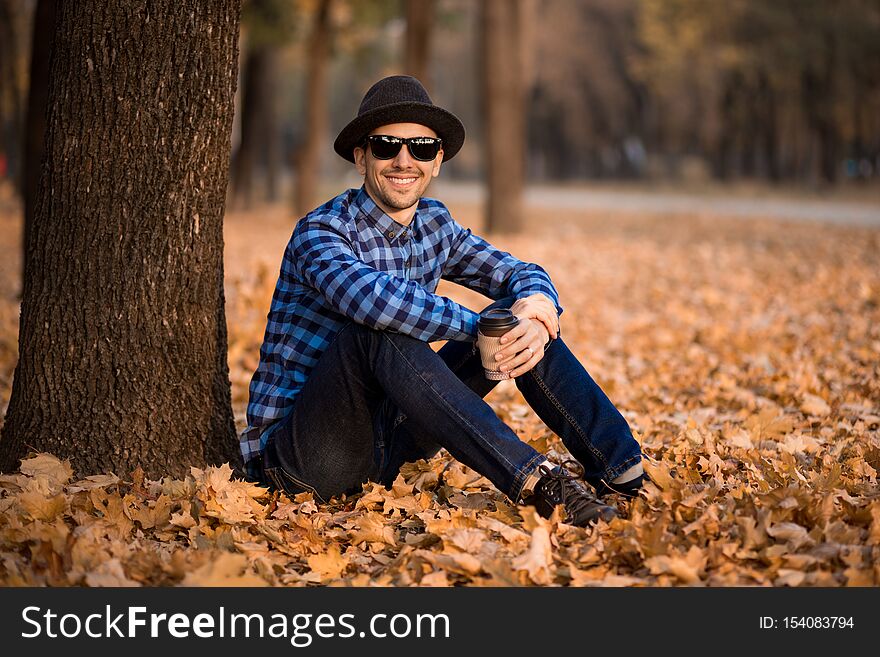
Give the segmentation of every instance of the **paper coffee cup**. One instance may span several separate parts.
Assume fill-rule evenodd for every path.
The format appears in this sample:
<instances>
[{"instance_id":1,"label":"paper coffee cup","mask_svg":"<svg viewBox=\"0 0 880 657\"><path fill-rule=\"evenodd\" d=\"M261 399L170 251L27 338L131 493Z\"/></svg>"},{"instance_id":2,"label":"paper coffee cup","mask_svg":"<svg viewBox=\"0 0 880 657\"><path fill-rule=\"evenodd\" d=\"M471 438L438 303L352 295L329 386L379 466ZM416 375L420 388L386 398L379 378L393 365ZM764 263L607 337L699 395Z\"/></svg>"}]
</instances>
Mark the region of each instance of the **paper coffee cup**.
<instances>
[{"instance_id":1,"label":"paper coffee cup","mask_svg":"<svg viewBox=\"0 0 880 657\"><path fill-rule=\"evenodd\" d=\"M502 348L500 341L501 337L518 324L519 320L510 310L498 308L486 311L482 313L478 322L478 334L477 347L480 353L485 377L491 380L504 380L510 378L510 372L503 372L498 369L500 364L495 357Z\"/></svg>"}]
</instances>

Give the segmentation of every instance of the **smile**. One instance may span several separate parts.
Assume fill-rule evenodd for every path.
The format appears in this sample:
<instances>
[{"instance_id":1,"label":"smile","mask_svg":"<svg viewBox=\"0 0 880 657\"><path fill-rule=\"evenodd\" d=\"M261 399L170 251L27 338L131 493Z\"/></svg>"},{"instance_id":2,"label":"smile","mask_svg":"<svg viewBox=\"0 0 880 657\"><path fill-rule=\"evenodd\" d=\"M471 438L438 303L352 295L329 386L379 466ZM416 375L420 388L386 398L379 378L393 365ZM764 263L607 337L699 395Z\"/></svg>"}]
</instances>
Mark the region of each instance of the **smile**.
<instances>
[{"instance_id":1,"label":"smile","mask_svg":"<svg viewBox=\"0 0 880 657\"><path fill-rule=\"evenodd\" d=\"M386 179L391 182L393 186L400 188L407 188L414 184L418 179L418 177L411 176L389 175L385 175Z\"/></svg>"}]
</instances>

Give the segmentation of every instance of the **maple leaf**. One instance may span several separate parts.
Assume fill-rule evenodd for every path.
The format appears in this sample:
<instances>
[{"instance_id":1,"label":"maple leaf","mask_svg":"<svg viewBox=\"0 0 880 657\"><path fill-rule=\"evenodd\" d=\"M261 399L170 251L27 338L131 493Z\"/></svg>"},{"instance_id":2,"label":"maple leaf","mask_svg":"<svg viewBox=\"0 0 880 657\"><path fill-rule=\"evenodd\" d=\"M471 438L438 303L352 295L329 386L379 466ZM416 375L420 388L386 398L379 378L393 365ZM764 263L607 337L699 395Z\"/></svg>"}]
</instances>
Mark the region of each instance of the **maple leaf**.
<instances>
[{"instance_id":1,"label":"maple leaf","mask_svg":"<svg viewBox=\"0 0 880 657\"><path fill-rule=\"evenodd\" d=\"M792 522L782 522L769 526L766 530L767 534L776 539L790 543L793 549L797 550L802 545L811 540L806 529L802 526Z\"/></svg>"},{"instance_id":2,"label":"maple leaf","mask_svg":"<svg viewBox=\"0 0 880 657\"><path fill-rule=\"evenodd\" d=\"M806 580L806 574L799 570L780 568L777 572L777 577L774 581L774 586L781 586L798 587Z\"/></svg>"},{"instance_id":3,"label":"maple leaf","mask_svg":"<svg viewBox=\"0 0 880 657\"><path fill-rule=\"evenodd\" d=\"M348 561L341 553L338 545L334 543L329 545L325 552L307 557L307 562L311 570L319 574L321 580L334 579L339 578L348 566Z\"/></svg>"},{"instance_id":4,"label":"maple leaf","mask_svg":"<svg viewBox=\"0 0 880 657\"><path fill-rule=\"evenodd\" d=\"M675 486L673 477L671 476L669 467L665 463L657 461L652 461L647 459L643 461L643 467L652 481L663 490L669 490Z\"/></svg>"},{"instance_id":5,"label":"maple leaf","mask_svg":"<svg viewBox=\"0 0 880 657\"><path fill-rule=\"evenodd\" d=\"M394 536L394 527L386 526L384 515L374 512L368 512L365 516L358 521L356 528L351 537L352 544L357 546L365 542L371 543L378 542L394 546L397 542Z\"/></svg>"},{"instance_id":6,"label":"maple leaf","mask_svg":"<svg viewBox=\"0 0 880 657\"><path fill-rule=\"evenodd\" d=\"M85 583L91 587L138 587L142 585L138 582L130 579L126 574L120 561L114 558L100 563L95 570L88 572L85 576Z\"/></svg>"},{"instance_id":7,"label":"maple leaf","mask_svg":"<svg viewBox=\"0 0 880 657\"><path fill-rule=\"evenodd\" d=\"M41 453L21 461L20 473L47 483L50 491L58 490L67 483L73 476L73 471L68 460L62 461L51 454Z\"/></svg>"},{"instance_id":8,"label":"maple leaf","mask_svg":"<svg viewBox=\"0 0 880 657\"><path fill-rule=\"evenodd\" d=\"M570 568L569 572L571 579L571 585L577 587L620 587L644 585L646 584L645 580L637 577L609 574L605 568L597 568L589 570Z\"/></svg>"},{"instance_id":9,"label":"maple leaf","mask_svg":"<svg viewBox=\"0 0 880 657\"><path fill-rule=\"evenodd\" d=\"M186 587L264 587L269 586L265 579L254 574L250 571L247 558L243 555L227 552L221 552L213 559L186 575L179 585Z\"/></svg>"},{"instance_id":10,"label":"maple leaf","mask_svg":"<svg viewBox=\"0 0 880 657\"><path fill-rule=\"evenodd\" d=\"M550 583L552 579L552 546L549 529L549 523L540 517L534 511L531 513L534 524L532 531L528 551L513 560L512 565L515 570L523 570L527 572L530 579L537 584L545 585Z\"/></svg>"},{"instance_id":11,"label":"maple leaf","mask_svg":"<svg viewBox=\"0 0 880 657\"><path fill-rule=\"evenodd\" d=\"M438 476L430 463L422 459L415 462L405 463L400 470L400 474L404 479L407 484L412 485L415 489L420 491L431 490L437 486L438 480Z\"/></svg>"},{"instance_id":12,"label":"maple leaf","mask_svg":"<svg viewBox=\"0 0 880 657\"><path fill-rule=\"evenodd\" d=\"M439 568L455 573L472 576L480 573L482 569L481 561L475 556L465 553L453 553L437 554L418 549L414 554L420 556L430 563Z\"/></svg>"},{"instance_id":13,"label":"maple leaf","mask_svg":"<svg viewBox=\"0 0 880 657\"><path fill-rule=\"evenodd\" d=\"M649 558L644 562L652 574L669 574L673 575L686 584L698 584L701 580L701 575L708 559L701 549L696 546L692 546L685 555L670 552L666 555L660 555Z\"/></svg>"},{"instance_id":14,"label":"maple leaf","mask_svg":"<svg viewBox=\"0 0 880 657\"><path fill-rule=\"evenodd\" d=\"M68 486L66 491L71 494L77 492L116 485L121 481L115 474L90 475Z\"/></svg>"},{"instance_id":15,"label":"maple leaf","mask_svg":"<svg viewBox=\"0 0 880 657\"><path fill-rule=\"evenodd\" d=\"M844 571L848 587L873 587L875 584L875 578L874 571L865 569L849 568Z\"/></svg>"},{"instance_id":16,"label":"maple leaf","mask_svg":"<svg viewBox=\"0 0 880 657\"><path fill-rule=\"evenodd\" d=\"M479 553L487 537L484 532L476 529L460 528L448 532L444 537L444 541L464 552L475 554Z\"/></svg>"},{"instance_id":17,"label":"maple leaf","mask_svg":"<svg viewBox=\"0 0 880 657\"><path fill-rule=\"evenodd\" d=\"M803 398L800 405L800 410L808 415L823 417L828 416L831 412L831 408L825 400L818 396L810 394L804 394Z\"/></svg>"},{"instance_id":18,"label":"maple leaf","mask_svg":"<svg viewBox=\"0 0 880 657\"><path fill-rule=\"evenodd\" d=\"M19 494L16 499L22 510L33 519L48 522L53 520L64 512L67 506L67 498L62 493L51 497L47 497L40 492L27 490Z\"/></svg>"},{"instance_id":19,"label":"maple leaf","mask_svg":"<svg viewBox=\"0 0 880 657\"><path fill-rule=\"evenodd\" d=\"M793 420L785 416L776 407L765 407L759 413L748 418L744 424L751 434L754 442L758 442L765 438L769 438L773 439L781 437L792 430L794 426Z\"/></svg>"},{"instance_id":20,"label":"maple leaf","mask_svg":"<svg viewBox=\"0 0 880 657\"><path fill-rule=\"evenodd\" d=\"M441 571L435 571L423 576L419 583L421 586L428 587L449 587L450 585L447 575L445 571L439 570Z\"/></svg>"}]
</instances>

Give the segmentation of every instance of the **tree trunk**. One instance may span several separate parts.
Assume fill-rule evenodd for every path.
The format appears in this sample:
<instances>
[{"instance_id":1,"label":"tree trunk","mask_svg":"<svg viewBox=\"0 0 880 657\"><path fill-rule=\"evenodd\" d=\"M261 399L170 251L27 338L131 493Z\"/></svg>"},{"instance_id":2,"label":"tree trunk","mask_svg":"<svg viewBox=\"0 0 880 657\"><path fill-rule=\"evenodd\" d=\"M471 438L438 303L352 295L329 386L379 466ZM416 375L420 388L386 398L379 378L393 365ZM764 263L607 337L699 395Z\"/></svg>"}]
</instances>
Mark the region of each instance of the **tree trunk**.
<instances>
[{"instance_id":1,"label":"tree trunk","mask_svg":"<svg viewBox=\"0 0 880 657\"><path fill-rule=\"evenodd\" d=\"M731 160L735 135L738 130L736 115L737 100L741 90L741 81L737 73L726 75L723 85L723 91L719 100L718 110L720 118L720 124L712 156L712 170L714 177L722 181L731 179Z\"/></svg>"},{"instance_id":2,"label":"tree trunk","mask_svg":"<svg viewBox=\"0 0 880 657\"><path fill-rule=\"evenodd\" d=\"M49 70L51 41L54 31L56 0L38 0L34 16L28 102L27 107L24 153L23 194L25 217L23 232L23 271L22 281L27 268L30 230L33 222L37 199L40 172L44 149L49 82Z\"/></svg>"},{"instance_id":3,"label":"tree trunk","mask_svg":"<svg viewBox=\"0 0 880 657\"><path fill-rule=\"evenodd\" d=\"M317 187L321 165L321 157L328 127L327 91L327 67L330 51L330 42L332 38L331 13L332 0L320 0L314 22L308 50L308 73L307 73L305 138L302 146L296 157L296 178L294 198L294 207L297 215L302 216L314 208L317 202Z\"/></svg>"},{"instance_id":4,"label":"tree trunk","mask_svg":"<svg viewBox=\"0 0 880 657\"><path fill-rule=\"evenodd\" d=\"M765 166L765 174L770 181L775 183L781 181L781 171L779 162L778 135L778 116L776 91L766 72L761 71L759 78L759 97L762 110L762 115L759 125L762 153Z\"/></svg>"},{"instance_id":5,"label":"tree trunk","mask_svg":"<svg viewBox=\"0 0 880 657\"><path fill-rule=\"evenodd\" d=\"M22 26L26 24L23 3L13 0L0 0L0 158L6 157L6 177L11 180L16 193L21 193L22 111L22 95L23 85L18 64L23 54Z\"/></svg>"},{"instance_id":6,"label":"tree trunk","mask_svg":"<svg viewBox=\"0 0 880 657\"><path fill-rule=\"evenodd\" d=\"M278 118L278 106L279 52L278 48L271 48L268 53L264 65L263 94L264 100L262 106L263 113L261 143L264 156L266 191L266 198L270 203L279 200L279 181L281 170L281 136Z\"/></svg>"},{"instance_id":7,"label":"tree trunk","mask_svg":"<svg viewBox=\"0 0 880 657\"><path fill-rule=\"evenodd\" d=\"M260 152L266 153L266 147L273 138L277 140L277 134L270 138L271 124L275 115L273 110L275 83L273 75L276 69L276 54L273 46L259 43L248 46L244 68L241 125L241 139L234 163L233 180L233 199L236 206L245 209L251 208L256 200L255 187L256 171Z\"/></svg>"},{"instance_id":8,"label":"tree trunk","mask_svg":"<svg viewBox=\"0 0 880 657\"><path fill-rule=\"evenodd\" d=\"M434 13L434 0L405 0L406 21L404 67L408 74L420 80L426 88L430 91L428 66Z\"/></svg>"},{"instance_id":9,"label":"tree trunk","mask_svg":"<svg viewBox=\"0 0 880 657\"><path fill-rule=\"evenodd\" d=\"M524 95L522 81L522 55L519 51L522 5L520 0L486 0L481 3L482 59L482 78L486 151L485 162L488 185L487 231L517 232L523 224L523 198L525 147Z\"/></svg>"},{"instance_id":10,"label":"tree trunk","mask_svg":"<svg viewBox=\"0 0 880 657\"><path fill-rule=\"evenodd\" d=\"M40 183L22 302L18 362L0 448L0 471L13 470L29 448L67 458L81 475L112 471L125 475L139 464L150 477L185 475L191 465L240 461L233 421L227 365L223 283L223 217L236 71L240 0L207 3L196 0L155 0L147 4L114 0L58 3L50 74L45 163Z\"/></svg>"}]
</instances>

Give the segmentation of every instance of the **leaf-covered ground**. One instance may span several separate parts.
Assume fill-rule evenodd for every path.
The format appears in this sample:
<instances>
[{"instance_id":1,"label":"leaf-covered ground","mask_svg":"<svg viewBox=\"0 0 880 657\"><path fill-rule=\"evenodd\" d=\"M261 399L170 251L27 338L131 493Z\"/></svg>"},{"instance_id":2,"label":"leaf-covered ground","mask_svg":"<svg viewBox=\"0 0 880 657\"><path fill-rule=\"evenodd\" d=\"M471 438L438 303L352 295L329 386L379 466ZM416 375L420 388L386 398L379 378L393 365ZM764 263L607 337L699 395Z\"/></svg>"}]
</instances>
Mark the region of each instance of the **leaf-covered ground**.
<instances>
[{"instance_id":1,"label":"leaf-covered ground","mask_svg":"<svg viewBox=\"0 0 880 657\"><path fill-rule=\"evenodd\" d=\"M229 468L194 469L185 480L147 481L141 473L77 473L48 454L26 460L18 473L0 476L0 584L13 585L463 585L664 586L671 585L880 586L880 230L696 216L641 217L531 212L528 235L492 238L499 246L548 268L563 299L562 335L628 419L644 449L653 483L633 502L615 499L623 517L588 530L538 518L530 509L514 507L484 479L444 455L407 467L391 490L368 484L362 494L318 506L307 494L292 500L230 478ZM282 251L292 224L281 210L227 217L227 292L233 396L239 429ZM8 213L0 217L0 410L8 403L17 346L18 222ZM564 448L526 406L513 385L504 382L488 400L525 441L563 458ZM450 285L441 290L477 310L486 300ZM479 229L475 207L453 208L461 220Z\"/></svg>"}]
</instances>

